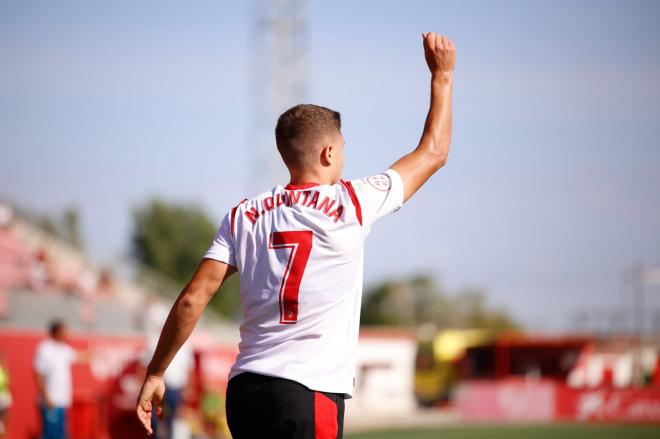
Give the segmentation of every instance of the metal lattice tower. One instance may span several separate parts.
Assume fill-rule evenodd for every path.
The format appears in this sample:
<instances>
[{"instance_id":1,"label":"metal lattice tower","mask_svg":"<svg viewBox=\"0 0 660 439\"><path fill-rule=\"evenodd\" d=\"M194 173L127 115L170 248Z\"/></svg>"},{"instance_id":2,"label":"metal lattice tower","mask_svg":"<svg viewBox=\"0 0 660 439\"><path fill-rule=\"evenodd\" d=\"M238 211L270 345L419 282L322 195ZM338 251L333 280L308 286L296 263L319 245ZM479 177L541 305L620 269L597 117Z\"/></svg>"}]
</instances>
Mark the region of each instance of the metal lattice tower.
<instances>
[{"instance_id":1,"label":"metal lattice tower","mask_svg":"<svg viewBox=\"0 0 660 439\"><path fill-rule=\"evenodd\" d=\"M276 149L274 130L278 116L284 111L294 105L305 101L308 96L308 42L309 38L307 22L308 0L253 0L252 24L250 33L251 67L250 98L251 96L249 141L252 153L250 157L250 167L256 171L250 176L248 187L251 196L276 184L285 184L288 180L289 176Z\"/></svg>"}]
</instances>

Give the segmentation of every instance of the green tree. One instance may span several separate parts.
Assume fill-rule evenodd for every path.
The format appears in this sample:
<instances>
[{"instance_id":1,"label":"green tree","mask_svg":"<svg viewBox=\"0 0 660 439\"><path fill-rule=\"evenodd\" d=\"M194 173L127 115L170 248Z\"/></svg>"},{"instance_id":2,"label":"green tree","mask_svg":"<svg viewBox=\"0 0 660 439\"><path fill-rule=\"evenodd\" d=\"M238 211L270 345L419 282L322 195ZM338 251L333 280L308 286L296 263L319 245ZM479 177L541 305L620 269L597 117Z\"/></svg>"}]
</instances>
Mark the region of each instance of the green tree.
<instances>
[{"instance_id":1,"label":"green tree","mask_svg":"<svg viewBox=\"0 0 660 439\"><path fill-rule=\"evenodd\" d=\"M65 241L72 246L78 249L83 249L83 242L81 236L80 215L77 209L73 207L67 207L61 215L40 215L29 213L21 212L24 216L34 222L36 226L40 228L47 233L55 237Z\"/></svg>"},{"instance_id":2,"label":"green tree","mask_svg":"<svg viewBox=\"0 0 660 439\"><path fill-rule=\"evenodd\" d=\"M40 229L53 236L58 236L57 227L54 220L49 216L44 215L37 219L37 225Z\"/></svg>"},{"instance_id":3,"label":"green tree","mask_svg":"<svg viewBox=\"0 0 660 439\"><path fill-rule=\"evenodd\" d=\"M502 310L492 309L488 307L486 296L481 290L474 288L467 288L460 292L455 299L457 308L464 321L464 325L472 328L485 329L491 329L497 331L501 331L514 330L519 328L517 323L506 313Z\"/></svg>"},{"instance_id":4,"label":"green tree","mask_svg":"<svg viewBox=\"0 0 660 439\"><path fill-rule=\"evenodd\" d=\"M201 207L175 204L155 199L135 209L133 215L132 252L135 257L144 264L161 272L183 285L188 282L199 263L203 254L210 244L215 234L217 227ZM240 304L238 276L233 275L223 286L211 301L209 306L228 317L235 318L239 316L238 308Z\"/></svg>"},{"instance_id":5,"label":"green tree","mask_svg":"<svg viewBox=\"0 0 660 439\"><path fill-rule=\"evenodd\" d=\"M480 290L472 288L453 294L447 291L429 276L419 275L411 278L384 282L366 292L363 302L361 323L365 325L379 325L413 327L426 323L432 323L438 328L469 328L492 329L498 331L518 328L515 321L503 311L488 308L485 294Z\"/></svg>"},{"instance_id":6,"label":"green tree","mask_svg":"<svg viewBox=\"0 0 660 439\"><path fill-rule=\"evenodd\" d=\"M81 249L83 245L80 230L80 216L78 210L74 208L69 208L64 211L62 225L64 238L73 246L79 249Z\"/></svg>"},{"instance_id":7,"label":"green tree","mask_svg":"<svg viewBox=\"0 0 660 439\"><path fill-rule=\"evenodd\" d=\"M195 206L185 206L170 204L160 200L154 200L136 209L134 213L134 226L132 240L134 254L141 262L158 270L179 282L186 283L198 264L201 256L212 241L216 227L203 210Z\"/></svg>"}]
</instances>

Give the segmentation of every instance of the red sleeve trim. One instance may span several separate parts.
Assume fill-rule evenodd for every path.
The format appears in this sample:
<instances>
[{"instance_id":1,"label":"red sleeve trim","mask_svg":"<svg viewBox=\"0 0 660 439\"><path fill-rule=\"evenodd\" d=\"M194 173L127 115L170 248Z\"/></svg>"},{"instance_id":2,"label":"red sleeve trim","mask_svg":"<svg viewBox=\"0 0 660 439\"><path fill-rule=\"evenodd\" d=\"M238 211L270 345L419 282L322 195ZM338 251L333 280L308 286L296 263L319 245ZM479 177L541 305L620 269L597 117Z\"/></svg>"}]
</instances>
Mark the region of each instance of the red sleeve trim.
<instances>
[{"instance_id":1,"label":"red sleeve trim","mask_svg":"<svg viewBox=\"0 0 660 439\"><path fill-rule=\"evenodd\" d=\"M357 219L361 226L362 224L362 215L361 206L358 198L351 182L350 181L340 180L341 184L346 188L349 194L350 198L353 203L355 207Z\"/></svg>"},{"instance_id":2,"label":"red sleeve trim","mask_svg":"<svg viewBox=\"0 0 660 439\"><path fill-rule=\"evenodd\" d=\"M231 229L232 237L236 236L235 235L236 211L237 212L239 206L246 201L248 199L244 199L236 206L232 208L231 213Z\"/></svg>"}]
</instances>

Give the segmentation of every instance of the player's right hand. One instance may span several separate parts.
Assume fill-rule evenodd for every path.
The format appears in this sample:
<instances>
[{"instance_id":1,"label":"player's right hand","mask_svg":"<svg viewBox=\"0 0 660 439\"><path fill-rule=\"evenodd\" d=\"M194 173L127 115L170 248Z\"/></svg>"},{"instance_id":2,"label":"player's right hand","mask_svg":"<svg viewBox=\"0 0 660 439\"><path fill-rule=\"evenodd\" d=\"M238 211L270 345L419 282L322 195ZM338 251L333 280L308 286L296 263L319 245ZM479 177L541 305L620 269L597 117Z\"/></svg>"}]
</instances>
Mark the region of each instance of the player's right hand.
<instances>
[{"instance_id":1,"label":"player's right hand","mask_svg":"<svg viewBox=\"0 0 660 439\"><path fill-rule=\"evenodd\" d=\"M140 391L137 402L136 413L140 421L149 435L154 434L151 425L152 411L155 410L158 418L162 420L163 410L162 401L163 401L165 390L164 380L162 376L151 375L147 375Z\"/></svg>"},{"instance_id":2,"label":"player's right hand","mask_svg":"<svg viewBox=\"0 0 660 439\"><path fill-rule=\"evenodd\" d=\"M428 66L432 74L446 74L452 72L454 68L456 57L456 51L453 43L449 38L433 32L426 32L422 34L425 57Z\"/></svg>"},{"instance_id":3,"label":"player's right hand","mask_svg":"<svg viewBox=\"0 0 660 439\"><path fill-rule=\"evenodd\" d=\"M43 399L44 405L49 409L54 409L55 407L55 405L50 398L51 397L45 396Z\"/></svg>"}]
</instances>

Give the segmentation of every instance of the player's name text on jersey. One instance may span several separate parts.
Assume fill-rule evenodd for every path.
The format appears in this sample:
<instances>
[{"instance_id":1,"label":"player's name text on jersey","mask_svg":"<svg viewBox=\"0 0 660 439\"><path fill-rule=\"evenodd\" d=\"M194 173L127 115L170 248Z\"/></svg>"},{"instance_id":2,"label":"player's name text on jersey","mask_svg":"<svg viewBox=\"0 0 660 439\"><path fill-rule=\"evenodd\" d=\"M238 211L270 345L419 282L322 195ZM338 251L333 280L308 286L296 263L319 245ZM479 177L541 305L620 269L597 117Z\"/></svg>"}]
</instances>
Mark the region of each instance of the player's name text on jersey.
<instances>
[{"instance_id":1,"label":"player's name text on jersey","mask_svg":"<svg viewBox=\"0 0 660 439\"><path fill-rule=\"evenodd\" d=\"M261 211L254 207L249 208L244 212L247 218L253 225L264 214L278 208L289 207L297 205L318 210L322 212L336 222L340 219L345 208L335 200L325 196L320 200L321 196L319 191L305 190L303 191L297 190L287 192L259 200L261 207Z\"/></svg>"}]
</instances>

